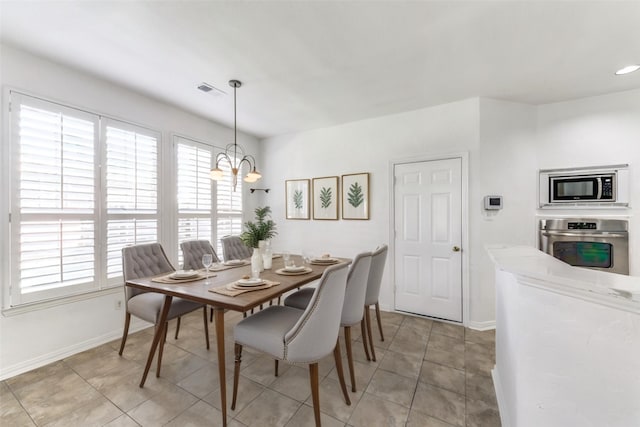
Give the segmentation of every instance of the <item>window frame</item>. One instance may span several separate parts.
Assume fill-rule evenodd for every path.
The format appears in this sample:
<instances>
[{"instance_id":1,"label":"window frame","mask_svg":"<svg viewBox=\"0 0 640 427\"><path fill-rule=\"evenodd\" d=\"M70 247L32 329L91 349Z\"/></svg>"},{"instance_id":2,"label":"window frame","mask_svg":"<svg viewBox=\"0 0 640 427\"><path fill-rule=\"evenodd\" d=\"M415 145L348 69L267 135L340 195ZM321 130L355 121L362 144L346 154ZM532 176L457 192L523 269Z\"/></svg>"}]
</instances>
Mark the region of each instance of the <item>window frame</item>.
<instances>
[{"instance_id":1,"label":"window frame","mask_svg":"<svg viewBox=\"0 0 640 427\"><path fill-rule=\"evenodd\" d=\"M161 132L148 127L86 109L78 107L13 88L5 88L4 93L6 101L4 105L7 113L4 122L6 126L5 141L3 148L6 183L2 189L3 200L8 201L6 222L3 227L3 234L8 237L2 247L2 251L7 254L4 265L8 266L3 275L2 310L12 310L64 300L81 295L110 290L122 286L122 275L108 279L107 274L107 247L106 242L107 224L106 153L107 147L106 132L107 126L133 131L155 139L156 149L156 206L155 213L157 241L161 241L161 232L164 220L161 214L163 188L162 173L163 169L162 156L163 141ZM93 122L93 149L94 157L93 180L94 196L92 213L83 214L47 213L34 213L24 214L20 212L20 188L22 180L20 172L20 109L22 104L54 112L58 111ZM66 285L44 290L38 290L31 293L22 293L20 285L20 241L21 221L25 218L32 217L37 220L83 217L93 222L93 280L79 285Z\"/></svg>"},{"instance_id":2,"label":"window frame","mask_svg":"<svg viewBox=\"0 0 640 427\"><path fill-rule=\"evenodd\" d=\"M179 246L182 241L180 238L180 232L179 221L187 215L197 218L211 218L211 234L210 241L218 256L222 261L222 249L220 239L222 236L219 229L218 223L222 217L229 217L238 218L240 222L240 227L241 231L243 227L244 212L246 205L244 186L244 182L241 182L245 166L243 164L238 174L239 176L237 195L240 199L240 208L239 212L228 211L219 211L218 189L219 183L224 181L215 181L211 180L211 210L209 215L203 213L191 214L181 214L179 203L177 199L179 168L178 148L180 144L188 145L202 149L209 150L211 157L210 167L213 168L217 153L222 152L226 149L214 144L179 134L174 134L172 147L174 160L172 165L175 169L175 179L176 185L175 189L176 199L174 211L175 215L174 225L175 229L176 248L177 254L176 259L179 265L181 265L182 258ZM230 166L225 161L220 167L228 173L225 177L231 186Z\"/></svg>"}]
</instances>

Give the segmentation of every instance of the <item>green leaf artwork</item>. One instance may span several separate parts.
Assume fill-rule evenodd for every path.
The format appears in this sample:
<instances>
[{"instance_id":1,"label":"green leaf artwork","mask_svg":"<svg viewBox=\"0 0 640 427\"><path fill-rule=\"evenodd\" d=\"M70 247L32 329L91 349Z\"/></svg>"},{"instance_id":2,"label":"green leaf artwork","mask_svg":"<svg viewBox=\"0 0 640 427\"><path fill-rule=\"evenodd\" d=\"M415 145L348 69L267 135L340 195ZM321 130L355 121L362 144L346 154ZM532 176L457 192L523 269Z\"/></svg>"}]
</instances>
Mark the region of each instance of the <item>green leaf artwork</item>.
<instances>
[{"instance_id":1,"label":"green leaf artwork","mask_svg":"<svg viewBox=\"0 0 640 427\"><path fill-rule=\"evenodd\" d=\"M295 209L302 209L303 207L303 194L301 190L295 190L293 196L293 201Z\"/></svg>"},{"instance_id":2,"label":"green leaf artwork","mask_svg":"<svg viewBox=\"0 0 640 427\"><path fill-rule=\"evenodd\" d=\"M321 207L326 209L330 207L332 202L332 193L331 188L326 187L322 187L320 194Z\"/></svg>"},{"instance_id":3,"label":"green leaf artwork","mask_svg":"<svg viewBox=\"0 0 640 427\"><path fill-rule=\"evenodd\" d=\"M348 200L349 204L355 208L359 207L364 201L364 196L362 191L362 187L356 182L350 185L348 196Z\"/></svg>"}]
</instances>

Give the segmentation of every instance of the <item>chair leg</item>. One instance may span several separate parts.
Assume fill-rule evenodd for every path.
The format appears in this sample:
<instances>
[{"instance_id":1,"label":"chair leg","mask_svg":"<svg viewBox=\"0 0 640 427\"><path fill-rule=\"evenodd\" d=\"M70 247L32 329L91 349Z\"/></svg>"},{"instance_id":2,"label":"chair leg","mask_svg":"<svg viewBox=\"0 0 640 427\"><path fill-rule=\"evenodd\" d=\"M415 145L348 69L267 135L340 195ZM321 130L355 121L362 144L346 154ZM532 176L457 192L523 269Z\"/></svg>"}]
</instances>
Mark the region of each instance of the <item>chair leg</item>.
<instances>
[{"instance_id":1,"label":"chair leg","mask_svg":"<svg viewBox=\"0 0 640 427\"><path fill-rule=\"evenodd\" d=\"M157 365L156 377L160 377L161 363L163 354L163 350L166 340L167 333L168 329L168 322L164 322L166 323L163 326L164 330L162 334L162 338L159 347Z\"/></svg>"},{"instance_id":2,"label":"chair leg","mask_svg":"<svg viewBox=\"0 0 640 427\"><path fill-rule=\"evenodd\" d=\"M351 326L345 326L344 329L345 344L346 348L348 364L349 368L351 384L352 388L352 392L356 392L355 378L353 358L352 350L351 335Z\"/></svg>"},{"instance_id":3,"label":"chair leg","mask_svg":"<svg viewBox=\"0 0 640 427\"><path fill-rule=\"evenodd\" d=\"M374 348L372 336L371 325L370 311L368 307L367 307L365 311L365 314L367 330L368 339L370 346L372 360L375 362L376 360L375 350Z\"/></svg>"},{"instance_id":4,"label":"chair leg","mask_svg":"<svg viewBox=\"0 0 640 427\"><path fill-rule=\"evenodd\" d=\"M213 322L214 312L214 310L212 306L210 309L210 315L209 322Z\"/></svg>"},{"instance_id":5,"label":"chair leg","mask_svg":"<svg viewBox=\"0 0 640 427\"><path fill-rule=\"evenodd\" d=\"M318 368L318 363L313 363L309 365L309 369L311 388L313 405L315 422L316 427L320 427L321 425L320 415L319 396L319 391Z\"/></svg>"},{"instance_id":6,"label":"chair leg","mask_svg":"<svg viewBox=\"0 0 640 427\"><path fill-rule=\"evenodd\" d=\"M363 318L361 321L361 335L365 353L367 360L367 361L371 361L371 359L369 351L369 346L367 340L366 327L366 323L365 318L363 312Z\"/></svg>"},{"instance_id":7,"label":"chair leg","mask_svg":"<svg viewBox=\"0 0 640 427\"><path fill-rule=\"evenodd\" d=\"M237 394L239 377L239 373L241 362L241 358L242 350L243 346L235 342L235 356L234 375L233 394L232 399L231 410L235 410Z\"/></svg>"},{"instance_id":8,"label":"chair leg","mask_svg":"<svg viewBox=\"0 0 640 427\"><path fill-rule=\"evenodd\" d=\"M278 377L279 363L279 362L277 359L275 360L274 361L275 377Z\"/></svg>"},{"instance_id":9,"label":"chair leg","mask_svg":"<svg viewBox=\"0 0 640 427\"><path fill-rule=\"evenodd\" d=\"M334 357L339 381L344 398L347 405L351 405L346 386L344 378L341 355L339 343L339 336L334 347Z\"/></svg>"},{"instance_id":10,"label":"chair leg","mask_svg":"<svg viewBox=\"0 0 640 427\"><path fill-rule=\"evenodd\" d=\"M210 348L209 334L208 327L207 311L207 307L205 306L204 305L203 310L204 329L206 341L206 347L208 351Z\"/></svg>"},{"instance_id":11,"label":"chair leg","mask_svg":"<svg viewBox=\"0 0 640 427\"><path fill-rule=\"evenodd\" d=\"M128 334L130 323L131 314L128 311L125 316L125 320L124 329L119 352L119 355L122 356Z\"/></svg>"},{"instance_id":12,"label":"chair leg","mask_svg":"<svg viewBox=\"0 0 640 427\"><path fill-rule=\"evenodd\" d=\"M180 330L181 321L181 317L178 317L177 319L177 323L176 327L175 338L173 339L178 339L179 330Z\"/></svg>"},{"instance_id":13,"label":"chair leg","mask_svg":"<svg viewBox=\"0 0 640 427\"><path fill-rule=\"evenodd\" d=\"M383 331L381 323L381 318L379 304L380 303L376 302L375 305L376 316L379 330L381 338L381 341L384 341Z\"/></svg>"}]
</instances>

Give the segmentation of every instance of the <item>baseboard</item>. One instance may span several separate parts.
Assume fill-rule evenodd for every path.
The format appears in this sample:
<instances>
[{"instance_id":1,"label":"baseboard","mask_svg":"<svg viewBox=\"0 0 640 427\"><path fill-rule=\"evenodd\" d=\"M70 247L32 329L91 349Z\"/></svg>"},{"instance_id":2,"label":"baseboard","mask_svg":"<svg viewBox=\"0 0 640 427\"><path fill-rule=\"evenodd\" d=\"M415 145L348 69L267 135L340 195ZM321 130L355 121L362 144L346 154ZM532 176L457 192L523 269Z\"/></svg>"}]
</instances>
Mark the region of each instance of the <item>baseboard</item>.
<instances>
[{"instance_id":1,"label":"baseboard","mask_svg":"<svg viewBox=\"0 0 640 427\"><path fill-rule=\"evenodd\" d=\"M481 331L491 330L496 328L496 324L495 320L491 321L487 321L481 322L473 321L469 321L467 325L466 325L468 328L476 330Z\"/></svg>"},{"instance_id":2,"label":"baseboard","mask_svg":"<svg viewBox=\"0 0 640 427\"><path fill-rule=\"evenodd\" d=\"M498 405L499 413L501 419L501 423L502 427L511 427L510 416L508 412L508 408L506 403L504 399L505 398L503 389L502 388L499 373L496 366L491 372L494 385L495 392Z\"/></svg>"},{"instance_id":3,"label":"baseboard","mask_svg":"<svg viewBox=\"0 0 640 427\"><path fill-rule=\"evenodd\" d=\"M0 370L0 381L2 381L15 376L66 358L76 354L107 343L114 340L122 338L122 328L97 337L78 343L57 350L13 365ZM149 327L148 323L140 321L140 322L133 320L130 326L129 333L133 333Z\"/></svg>"}]
</instances>

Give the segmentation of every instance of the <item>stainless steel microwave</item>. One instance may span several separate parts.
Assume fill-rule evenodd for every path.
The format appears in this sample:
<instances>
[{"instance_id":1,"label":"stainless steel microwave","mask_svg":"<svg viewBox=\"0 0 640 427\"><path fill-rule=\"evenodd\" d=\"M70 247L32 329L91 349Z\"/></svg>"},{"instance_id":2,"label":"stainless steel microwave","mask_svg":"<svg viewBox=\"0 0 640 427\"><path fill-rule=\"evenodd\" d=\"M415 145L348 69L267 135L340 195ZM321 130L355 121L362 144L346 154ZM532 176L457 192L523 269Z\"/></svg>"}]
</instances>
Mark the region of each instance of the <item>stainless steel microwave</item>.
<instances>
[{"instance_id":1,"label":"stainless steel microwave","mask_svg":"<svg viewBox=\"0 0 640 427\"><path fill-rule=\"evenodd\" d=\"M592 205L611 206L628 206L629 190L628 165L618 165L605 167L544 170L540 170L540 207L554 206L563 207Z\"/></svg>"}]
</instances>

